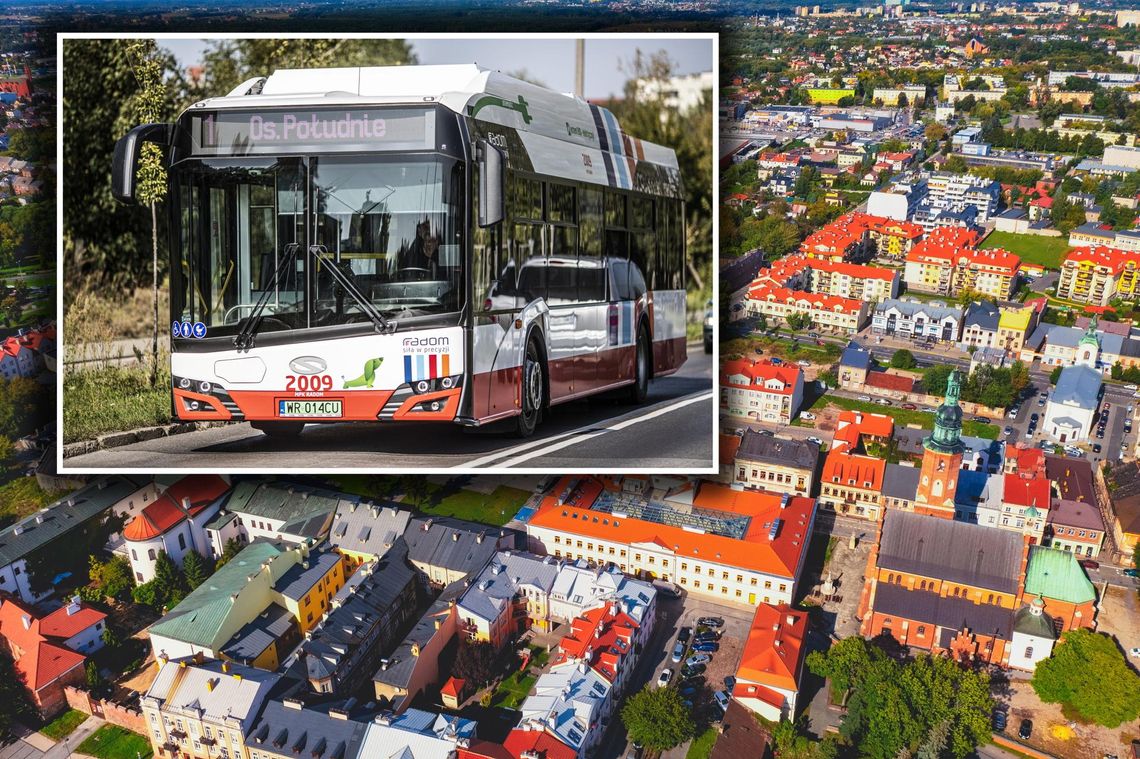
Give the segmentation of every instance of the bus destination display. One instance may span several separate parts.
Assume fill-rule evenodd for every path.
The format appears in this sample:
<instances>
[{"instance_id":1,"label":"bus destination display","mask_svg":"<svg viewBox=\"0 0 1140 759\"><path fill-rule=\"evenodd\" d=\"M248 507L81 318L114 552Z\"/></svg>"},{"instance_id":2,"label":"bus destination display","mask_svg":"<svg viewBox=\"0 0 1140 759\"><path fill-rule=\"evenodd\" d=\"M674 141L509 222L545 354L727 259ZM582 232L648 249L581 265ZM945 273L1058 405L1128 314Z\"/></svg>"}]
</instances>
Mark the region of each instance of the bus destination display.
<instances>
[{"instance_id":1,"label":"bus destination display","mask_svg":"<svg viewBox=\"0 0 1140 759\"><path fill-rule=\"evenodd\" d=\"M319 110L269 110L253 112L243 111L218 111L192 115L191 121L193 152L199 155L240 155L306 151L403 150L433 149L435 140L435 113L429 110L389 109L323 109Z\"/></svg>"}]
</instances>

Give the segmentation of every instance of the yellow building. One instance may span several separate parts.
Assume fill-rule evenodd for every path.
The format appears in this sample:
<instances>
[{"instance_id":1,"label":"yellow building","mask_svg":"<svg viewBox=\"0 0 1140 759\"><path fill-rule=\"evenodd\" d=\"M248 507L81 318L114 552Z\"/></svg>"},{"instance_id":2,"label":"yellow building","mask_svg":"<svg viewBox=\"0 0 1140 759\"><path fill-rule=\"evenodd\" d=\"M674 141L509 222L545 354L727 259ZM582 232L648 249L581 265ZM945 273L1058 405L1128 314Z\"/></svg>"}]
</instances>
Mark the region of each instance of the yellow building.
<instances>
[{"instance_id":1,"label":"yellow building","mask_svg":"<svg viewBox=\"0 0 1140 759\"><path fill-rule=\"evenodd\" d=\"M837 104L842 98L855 95L855 88L808 88L807 93L810 102L822 104Z\"/></svg>"},{"instance_id":2,"label":"yellow building","mask_svg":"<svg viewBox=\"0 0 1140 759\"><path fill-rule=\"evenodd\" d=\"M302 634L312 629L330 607L332 598L345 584L346 571L339 554L331 551L311 554L300 563L290 568L274 586L275 601L285 608L296 618Z\"/></svg>"},{"instance_id":3,"label":"yellow building","mask_svg":"<svg viewBox=\"0 0 1140 759\"><path fill-rule=\"evenodd\" d=\"M1019 353L1032 329L1036 326L1036 311L1033 307L1013 308L1003 308L999 308L998 341L996 347Z\"/></svg>"},{"instance_id":4,"label":"yellow building","mask_svg":"<svg viewBox=\"0 0 1140 759\"><path fill-rule=\"evenodd\" d=\"M1140 252L1125 251L1104 246L1077 247L1068 253L1061 267L1057 293L1058 297L1099 306L1107 305L1114 297L1135 298L1140 291L1137 286L1137 276Z\"/></svg>"},{"instance_id":5,"label":"yellow building","mask_svg":"<svg viewBox=\"0 0 1140 759\"><path fill-rule=\"evenodd\" d=\"M206 659L199 657L176 660L158 660L158 674L140 703L149 738L156 757L178 757L182 759L216 759L223 756L232 759L251 759L244 739L279 679L279 674L233 663Z\"/></svg>"}]
</instances>

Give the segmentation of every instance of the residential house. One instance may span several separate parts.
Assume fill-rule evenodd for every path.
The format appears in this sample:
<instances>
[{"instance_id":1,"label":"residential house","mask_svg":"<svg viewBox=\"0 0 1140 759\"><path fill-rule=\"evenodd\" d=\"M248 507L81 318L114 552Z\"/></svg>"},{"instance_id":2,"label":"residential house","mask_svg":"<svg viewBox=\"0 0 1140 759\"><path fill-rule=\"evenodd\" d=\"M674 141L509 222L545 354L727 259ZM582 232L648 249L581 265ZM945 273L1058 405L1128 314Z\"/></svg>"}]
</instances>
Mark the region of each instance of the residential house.
<instances>
[{"instance_id":1,"label":"residential house","mask_svg":"<svg viewBox=\"0 0 1140 759\"><path fill-rule=\"evenodd\" d=\"M463 632L472 640L489 642L498 650L530 628L549 629L549 607L550 593L563 562L550 556L540 556L524 552L498 552L486 568L472 580L472 584L459 600L457 610Z\"/></svg>"},{"instance_id":2,"label":"residential house","mask_svg":"<svg viewBox=\"0 0 1140 759\"><path fill-rule=\"evenodd\" d=\"M296 698L276 698L267 701L250 729L245 742L251 759L295 759L299 756L306 756L310 759L351 759L361 756L360 750L367 723L354 718L345 704L319 703L306 703Z\"/></svg>"},{"instance_id":3,"label":"residential house","mask_svg":"<svg viewBox=\"0 0 1140 759\"><path fill-rule=\"evenodd\" d=\"M786 323L787 317L793 314L806 314L815 327L850 334L858 332L868 319L868 303L861 300L795 290L761 283L750 288L744 303L747 313L752 316L763 315L780 323Z\"/></svg>"},{"instance_id":4,"label":"residential house","mask_svg":"<svg viewBox=\"0 0 1140 759\"><path fill-rule=\"evenodd\" d=\"M354 500L346 500L338 504L328 538L330 543L344 558L346 568L350 574L363 564L381 558L406 531L412 513L395 502L380 504Z\"/></svg>"},{"instance_id":5,"label":"residential house","mask_svg":"<svg viewBox=\"0 0 1140 759\"><path fill-rule=\"evenodd\" d=\"M86 656L103 647L102 633L106 628L106 615L80 602L77 598L42 618L28 605L13 597L0 598L0 638L13 661L15 671L21 676L30 701L42 719L48 720L68 708L64 688L68 686L82 686L86 681L85 668Z\"/></svg>"},{"instance_id":6,"label":"residential house","mask_svg":"<svg viewBox=\"0 0 1140 759\"><path fill-rule=\"evenodd\" d=\"M1140 461L1121 461L1111 468L1105 478L1108 484L1113 518L1112 528L1116 549L1130 557L1140 544Z\"/></svg>"},{"instance_id":7,"label":"residential house","mask_svg":"<svg viewBox=\"0 0 1140 759\"><path fill-rule=\"evenodd\" d=\"M930 303L901 299L887 299L876 305L872 319L872 334L897 337L914 340L928 340L946 342L956 342L959 338L963 317L962 309L955 306Z\"/></svg>"},{"instance_id":8,"label":"residential house","mask_svg":"<svg viewBox=\"0 0 1140 759\"><path fill-rule=\"evenodd\" d=\"M769 360L736 359L725 362L722 370L721 393L721 410L732 415L751 418L759 422L782 425L788 425L798 412L803 399L803 373L801 367L788 363L777 365Z\"/></svg>"},{"instance_id":9,"label":"residential house","mask_svg":"<svg viewBox=\"0 0 1140 759\"><path fill-rule=\"evenodd\" d=\"M366 725L358 757L398 757L402 759L458 759L461 752L468 748L475 739L476 722L457 716L431 713L417 709L409 709L401 714L380 714Z\"/></svg>"},{"instance_id":10,"label":"residential house","mask_svg":"<svg viewBox=\"0 0 1140 759\"><path fill-rule=\"evenodd\" d=\"M408 558L433 587L441 588L473 576L486 567L497 551L517 548L520 534L511 529L490 527L482 524L446 517L416 516L409 520L404 536L408 546Z\"/></svg>"},{"instance_id":11,"label":"residential house","mask_svg":"<svg viewBox=\"0 0 1140 759\"><path fill-rule=\"evenodd\" d=\"M448 672L440 667L446 664L445 654L460 633L460 622L456 603L467 587L466 578L456 581L445 587L395 648L386 653L380 660L379 668L372 674L373 687L377 699L386 704L396 713L402 713L425 691L439 687L447 678Z\"/></svg>"},{"instance_id":12,"label":"residential house","mask_svg":"<svg viewBox=\"0 0 1140 759\"><path fill-rule=\"evenodd\" d=\"M1096 504L1055 498L1050 509L1048 522L1045 529L1043 544L1070 552L1077 556L1095 559L1099 556L1105 538L1106 530L1098 508Z\"/></svg>"},{"instance_id":13,"label":"residential house","mask_svg":"<svg viewBox=\"0 0 1140 759\"><path fill-rule=\"evenodd\" d=\"M849 516L853 516L874 521L879 518L883 502L882 490L886 463L884 459L846 451L831 451L827 452L820 480L819 508Z\"/></svg>"},{"instance_id":14,"label":"residential house","mask_svg":"<svg viewBox=\"0 0 1140 759\"><path fill-rule=\"evenodd\" d=\"M810 496L815 479L820 457L820 446L810 441L778 438L745 428L734 458L734 480L745 487L774 492L803 496Z\"/></svg>"},{"instance_id":15,"label":"residential house","mask_svg":"<svg viewBox=\"0 0 1140 759\"><path fill-rule=\"evenodd\" d=\"M191 657L176 659L159 657L159 672L140 702L150 741L156 757L175 759L215 759L219 756L249 757L245 739L262 708L281 680L281 675L235 663Z\"/></svg>"},{"instance_id":16,"label":"residential house","mask_svg":"<svg viewBox=\"0 0 1140 759\"><path fill-rule=\"evenodd\" d=\"M29 573L28 560L54 550L81 534L88 534L103 524L110 515L128 510L128 504L144 486L142 477L116 476L100 477L85 487L56 501L50 505L7 526L0 530L0 592L12 593L28 603L37 603L52 594L51 578L36 578Z\"/></svg>"},{"instance_id":17,"label":"residential house","mask_svg":"<svg viewBox=\"0 0 1140 759\"><path fill-rule=\"evenodd\" d=\"M247 544L260 538L272 541L283 540L294 543L325 539L339 505L358 499L354 496L286 481L256 480L236 483L213 519L205 527L215 559L225 551L226 542L232 538Z\"/></svg>"},{"instance_id":18,"label":"residential house","mask_svg":"<svg viewBox=\"0 0 1140 759\"><path fill-rule=\"evenodd\" d=\"M990 347L997 347L1001 315L999 308L988 301L973 302L967 307L964 316L961 343L962 349Z\"/></svg>"},{"instance_id":19,"label":"residential house","mask_svg":"<svg viewBox=\"0 0 1140 759\"><path fill-rule=\"evenodd\" d=\"M872 363L872 357L869 351L853 340L848 343L840 358L838 379L840 387L847 390L862 390Z\"/></svg>"},{"instance_id":20,"label":"residential house","mask_svg":"<svg viewBox=\"0 0 1140 759\"><path fill-rule=\"evenodd\" d=\"M759 604L756 610L736 673L736 681L731 691L733 699L751 711L770 721L795 720L797 711L797 699L802 681L804 661L807 649L808 614L785 604Z\"/></svg>"},{"instance_id":21,"label":"residential house","mask_svg":"<svg viewBox=\"0 0 1140 759\"><path fill-rule=\"evenodd\" d=\"M1137 287L1137 274L1140 269L1140 251L1126 251L1098 243L1088 247L1077 247L1069 251L1063 260L1057 285L1057 297L1098 306L1106 306L1115 298L1134 299L1140 291ZM1109 240L1109 246L1115 241Z\"/></svg>"}]
</instances>

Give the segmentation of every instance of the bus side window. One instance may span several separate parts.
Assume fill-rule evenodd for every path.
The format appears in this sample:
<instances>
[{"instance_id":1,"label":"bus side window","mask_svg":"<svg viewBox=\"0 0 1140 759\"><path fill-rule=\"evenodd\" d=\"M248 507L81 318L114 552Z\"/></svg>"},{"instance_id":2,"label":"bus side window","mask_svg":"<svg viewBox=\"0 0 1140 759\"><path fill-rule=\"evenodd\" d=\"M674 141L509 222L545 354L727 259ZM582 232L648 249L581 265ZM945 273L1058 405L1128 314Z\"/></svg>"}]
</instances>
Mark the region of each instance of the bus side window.
<instances>
[{"instance_id":1,"label":"bus side window","mask_svg":"<svg viewBox=\"0 0 1140 759\"><path fill-rule=\"evenodd\" d=\"M650 198L636 196L631 198L631 225L634 229L630 236L630 260L648 281L654 281L654 274L656 269L657 239L654 229L654 201Z\"/></svg>"},{"instance_id":2,"label":"bus side window","mask_svg":"<svg viewBox=\"0 0 1140 759\"><path fill-rule=\"evenodd\" d=\"M582 186L579 190L579 220L578 297L581 302L601 302L607 299L606 275L603 256L603 192L600 188L592 186Z\"/></svg>"},{"instance_id":3,"label":"bus side window","mask_svg":"<svg viewBox=\"0 0 1140 759\"><path fill-rule=\"evenodd\" d=\"M608 266L610 273L613 286L611 300L617 301L632 300L629 284L630 279L629 272L629 263L624 260L616 258L608 259Z\"/></svg>"},{"instance_id":4,"label":"bus side window","mask_svg":"<svg viewBox=\"0 0 1140 759\"><path fill-rule=\"evenodd\" d=\"M551 305L575 303L578 299L577 251L578 243L578 229L576 225L576 208L575 187L548 182L546 210L548 238L550 243L548 263L547 299Z\"/></svg>"}]
</instances>

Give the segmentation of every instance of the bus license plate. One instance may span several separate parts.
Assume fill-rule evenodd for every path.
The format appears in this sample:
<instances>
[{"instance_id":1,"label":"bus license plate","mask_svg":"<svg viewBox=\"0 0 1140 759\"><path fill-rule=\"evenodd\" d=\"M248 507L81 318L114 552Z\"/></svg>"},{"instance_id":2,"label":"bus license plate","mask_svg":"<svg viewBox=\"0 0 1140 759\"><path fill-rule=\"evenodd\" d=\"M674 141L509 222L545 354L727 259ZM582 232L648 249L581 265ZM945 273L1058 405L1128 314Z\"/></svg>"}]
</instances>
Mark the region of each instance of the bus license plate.
<instances>
[{"instance_id":1,"label":"bus license plate","mask_svg":"<svg viewBox=\"0 0 1140 759\"><path fill-rule=\"evenodd\" d=\"M278 400L278 417L337 418L342 417L342 400Z\"/></svg>"}]
</instances>

